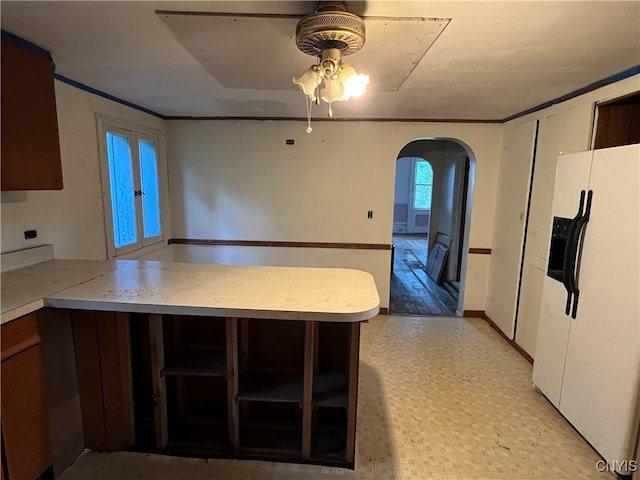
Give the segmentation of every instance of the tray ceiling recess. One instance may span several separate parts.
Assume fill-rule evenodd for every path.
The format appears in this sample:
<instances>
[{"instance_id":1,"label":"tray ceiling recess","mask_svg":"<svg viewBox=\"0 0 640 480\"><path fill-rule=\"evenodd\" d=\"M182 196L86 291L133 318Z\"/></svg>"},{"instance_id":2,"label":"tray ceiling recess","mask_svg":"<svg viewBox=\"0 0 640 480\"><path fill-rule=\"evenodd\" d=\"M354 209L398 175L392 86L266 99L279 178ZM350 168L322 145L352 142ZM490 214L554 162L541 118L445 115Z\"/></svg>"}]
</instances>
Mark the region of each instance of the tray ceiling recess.
<instances>
[{"instance_id":1,"label":"tray ceiling recess","mask_svg":"<svg viewBox=\"0 0 640 480\"><path fill-rule=\"evenodd\" d=\"M159 17L173 33L177 39L214 77L224 88L264 90L299 90L297 85L292 84L291 77L306 70L313 62L312 58L298 50L295 42L296 24L305 15L249 14L156 11ZM372 80L368 89L380 92L393 92L399 90L449 23L449 18L404 17L380 17L362 16L366 30L366 44L354 55L352 60L359 72L368 74Z\"/></svg>"}]
</instances>

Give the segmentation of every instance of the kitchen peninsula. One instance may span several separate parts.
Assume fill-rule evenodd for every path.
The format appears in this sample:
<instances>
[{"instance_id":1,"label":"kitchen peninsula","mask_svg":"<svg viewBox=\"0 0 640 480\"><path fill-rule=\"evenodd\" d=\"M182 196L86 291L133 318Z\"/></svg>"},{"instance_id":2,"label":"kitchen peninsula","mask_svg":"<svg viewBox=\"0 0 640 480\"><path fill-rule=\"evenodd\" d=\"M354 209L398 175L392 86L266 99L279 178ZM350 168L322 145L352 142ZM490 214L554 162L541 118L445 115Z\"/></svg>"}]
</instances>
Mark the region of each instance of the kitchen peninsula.
<instances>
[{"instance_id":1,"label":"kitchen peninsula","mask_svg":"<svg viewBox=\"0 0 640 480\"><path fill-rule=\"evenodd\" d=\"M77 261L53 260L2 274L2 330L37 314L40 324L64 313L71 321L85 447L102 451L130 449L182 455L280 460L354 467L360 323L378 314L379 300L373 279L368 273L345 269L213 265L140 261ZM3 410L3 434L6 416Z\"/></svg>"}]
</instances>

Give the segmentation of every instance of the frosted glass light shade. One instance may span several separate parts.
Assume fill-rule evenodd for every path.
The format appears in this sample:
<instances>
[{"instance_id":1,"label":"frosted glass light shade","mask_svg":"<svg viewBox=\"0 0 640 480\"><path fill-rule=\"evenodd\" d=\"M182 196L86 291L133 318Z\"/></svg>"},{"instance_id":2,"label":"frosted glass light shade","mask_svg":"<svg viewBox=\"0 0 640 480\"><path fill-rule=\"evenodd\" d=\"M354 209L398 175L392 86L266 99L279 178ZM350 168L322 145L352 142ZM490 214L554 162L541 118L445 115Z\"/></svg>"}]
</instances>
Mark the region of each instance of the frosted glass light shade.
<instances>
[{"instance_id":1,"label":"frosted glass light shade","mask_svg":"<svg viewBox=\"0 0 640 480\"><path fill-rule=\"evenodd\" d=\"M369 82L369 75L357 74L355 68L349 64L344 63L339 77L339 81L344 87L343 100L347 100L351 97L358 97L364 93L366 86Z\"/></svg>"},{"instance_id":2,"label":"frosted glass light shade","mask_svg":"<svg viewBox=\"0 0 640 480\"><path fill-rule=\"evenodd\" d=\"M317 100L315 92L318 86L322 81L321 77L312 67L305 71L303 75L297 78L293 77L293 83L298 85L304 93L306 95L313 101Z\"/></svg>"},{"instance_id":3,"label":"frosted glass light shade","mask_svg":"<svg viewBox=\"0 0 640 480\"><path fill-rule=\"evenodd\" d=\"M327 103L331 103L335 101L341 101L345 99L343 98L344 92L344 87L339 79L326 78L324 81L324 86L320 92L320 98Z\"/></svg>"}]
</instances>

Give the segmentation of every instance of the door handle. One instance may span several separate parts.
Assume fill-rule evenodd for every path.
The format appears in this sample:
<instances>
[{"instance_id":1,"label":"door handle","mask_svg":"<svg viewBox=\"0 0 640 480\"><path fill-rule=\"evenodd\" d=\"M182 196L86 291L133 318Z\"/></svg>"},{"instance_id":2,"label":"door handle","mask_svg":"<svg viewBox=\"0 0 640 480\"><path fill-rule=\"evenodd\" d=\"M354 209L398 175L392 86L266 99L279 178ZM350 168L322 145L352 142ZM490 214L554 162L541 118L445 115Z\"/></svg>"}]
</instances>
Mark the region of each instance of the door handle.
<instances>
[{"instance_id":1,"label":"door handle","mask_svg":"<svg viewBox=\"0 0 640 480\"><path fill-rule=\"evenodd\" d=\"M590 213L593 195L593 190L588 191L584 215L577 221L575 237L576 249L576 256L574 262L574 266L571 277L571 284L570 286L573 292L573 306L571 316L574 320L576 318L580 291L578 286L581 260L584 241L584 237L586 230L586 226L590 218Z\"/></svg>"},{"instance_id":2,"label":"door handle","mask_svg":"<svg viewBox=\"0 0 640 480\"><path fill-rule=\"evenodd\" d=\"M577 214L571 221L569 225L568 232L563 261L563 283L567 293L567 299L565 309L565 314L570 316L574 290L574 281L577 247L576 232L578 224L583 215L584 204L586 192L583 189L580 194L579 206Z\"/></svg>"}]
</instances>

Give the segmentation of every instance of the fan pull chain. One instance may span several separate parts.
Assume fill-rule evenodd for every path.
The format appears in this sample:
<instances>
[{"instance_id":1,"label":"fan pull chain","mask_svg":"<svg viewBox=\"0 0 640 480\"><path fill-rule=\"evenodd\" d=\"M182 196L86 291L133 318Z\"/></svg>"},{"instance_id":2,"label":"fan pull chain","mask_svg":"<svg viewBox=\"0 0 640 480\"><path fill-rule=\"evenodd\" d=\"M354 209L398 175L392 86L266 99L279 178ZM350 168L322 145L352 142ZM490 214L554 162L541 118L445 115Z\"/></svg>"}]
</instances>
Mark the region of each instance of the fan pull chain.
<instances>
[{"instance_id":1,"label":"fan pull chain","mask_svg":"<svg viewBox=\"0 0 640 480\"><path fill-rule=\"evenodd\" d=\"M312 132L311 121L311 105L312 101L310 97L307 97L306 101L305 101L307 117L308 125L306 130L307 134Z\"/></svg>"}]
</instances>

